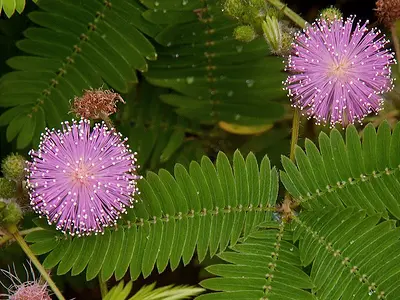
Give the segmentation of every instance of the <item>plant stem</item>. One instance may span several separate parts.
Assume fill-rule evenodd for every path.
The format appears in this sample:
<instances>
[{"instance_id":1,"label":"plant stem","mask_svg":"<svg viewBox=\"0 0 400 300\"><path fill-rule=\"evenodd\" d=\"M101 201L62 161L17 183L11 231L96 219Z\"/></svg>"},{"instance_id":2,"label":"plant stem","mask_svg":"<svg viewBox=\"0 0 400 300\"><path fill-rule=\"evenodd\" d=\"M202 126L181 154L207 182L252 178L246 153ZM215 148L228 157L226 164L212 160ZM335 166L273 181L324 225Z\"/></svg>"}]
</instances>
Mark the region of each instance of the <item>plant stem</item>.
<instances>
[{"instance_id":1,"label":"plant stem","mask_svg":"<svg viewBox=\"0 0 400 300\"><path fill-rule=\"evenodd\" d=\"M304 28L306 24L306 21L296 13L292 10L285 4L279 0L267 0L270 4L275 6L276 8L280 10L290 19L299 26L299 27ZM293 162L295 157L295 155L294 154L298 139L299 134L300 120L300 110L297 108L295 108L294 115L293 114L292 133L291 139L290 158Z\"/></svg>"},{"instance_id":2,"label":"plant stem","mask_svg":"<svg viewBox=\"0 0 400 300\"><path fill-rule=\"evenodd\" d=\"M101 297L103 298L107 295L108 291L107 285L105 281L102 280L100 275L98 276L100 289L101 293Z\"/></svg>"},{"instance_id":3,"label":"plant stem","mask_svg":"<svg viewBox=\"0 0 400 300\"><path fill-rule=\"evenodd\" d=\"M286 16L301 28L305 28L307 22L300 16L292 10L285 4L279 0L267 0L270 4L274 6L279 10L283 12ZM299 135L300 119L300 108L295 108L293 116L292 127L291 143L290 152L290 158L293 162L295 159L295 151L298 140ZM292 206L295 204L290 196L288 192L286 192L285 197L280 209L283 213L285 221L289 221L293 214L292 211Z\"/></svg>"},{"instance_id":4,"label":"plant stem","mask_svg":"<svg viewBox=\"0 0 400 300\"><path fill-rule=\"evenodd\" d=\"M279 0L267 0L270 4L274 6L278 9L282 11L285 15L301 28L304 28L306 24L306 21L296 13L294 11L287 7L288 6Z\"/></svg>"},{"instance_id":5,"label":"plant stem","mask_svg":"<svg viewBox=\"0 0 400 300\"><path fill-rule=\"evenodd\" d=\"M12 225L7 228L7 229L12 235L14 238L19 244L22 249L32 262L38 270L43 278L45 279L47 283L50 287L59 300L65 300L65 299L56 285L44 268L36 257L23 238L20 234L16 226L17 225Z\"/></svg>"},{"instance_id":6,"label":"plant stem","mask_svg":"<svg viewBox=\"0 0 400 300\"><path fill-rule=\"evenodd\" d=\"M105 123L109 129L114 128L114 125L112 121L109 116L104 113L101 113L100 116L101 118Z\"/></svg>"},{"instance_id":7,"label":"plant stem","mask_svg":"<svg viewBox=\"0 0 400 300\"><path fill-rule=\"evenodd\" d=\"M396 22L394 22L391 27L392 42L395 50L397 62L399 65L399 72L400 70L400 42L397 30Z\"/></svg>"},{"instance_id":8,"label":"plant stem","mask_svg":"<svg viewBox=\"0 0 400 300\"><path fill-rule=\"evenodd\" d=\"M22 236L26 235L32 232L43 230L43 228L39 227L35 227L33 228L21 231L18 233ZM0 246L1 246L8 241L14 239L12 235L8 234L0 238Z\"/></svg>"},{"instance_id":9,"label":"plant stem","mask_svg":"<svg viewBox=\"0 0 400 300\"><path fill-rule=\"evenodd\" d=\"M293 162L295 159L295 148L297 144L299 134L300 120L300 112L299 108L295 108L293 117L292 126L291 144L290 151L290 158Z\"/></svg>"}]
</instances>

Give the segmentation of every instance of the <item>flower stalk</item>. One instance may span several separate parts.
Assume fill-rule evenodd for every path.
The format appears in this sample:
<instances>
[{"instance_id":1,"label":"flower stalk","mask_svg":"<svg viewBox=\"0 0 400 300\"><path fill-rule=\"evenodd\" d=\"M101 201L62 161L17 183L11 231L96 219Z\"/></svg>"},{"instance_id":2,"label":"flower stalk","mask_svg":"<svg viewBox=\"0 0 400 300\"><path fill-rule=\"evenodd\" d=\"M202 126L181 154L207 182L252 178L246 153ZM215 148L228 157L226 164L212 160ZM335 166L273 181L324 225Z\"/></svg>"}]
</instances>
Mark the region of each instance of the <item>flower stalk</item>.
<instances>
[{"instance_id":1,"label":"flower stalk","mask_svg":"<svg viewBox=\"0 0 400 300\"><path fill-rule=\"evenodd\" d=\"M102 299L103 297L104 299L107 294L108 293L107 282L102 280L100 274L98 277L99 281L99 285Z\"/></svg>"},{"instance_id":2,"label":"flower stalk","mask_svg":"<svg viewBox=\"0 0 400 300\"><path fill-rule=\"evenodd\" d=\"M288 6L279 0L267 0L270 4L274 6L281 11L291 20L300 27L303 28L304 28L306 24L306 20L305 20L291 9L287 7Z\"/></svg>"},{"instance_id":3,"label":"flower stalk","mask_svg":"<svg viewBox=\"0 0 400 300\"><path fill-rule=\"evenodd\" d=\"M294 112L292 124L291 146L290 149L290 160L294 161L295 159L295 149L298 141L300 124L300 109L298 108L294 108Z\"/></svg>"},{"instance_id":4,"label":"flower stalk","mask_svg":"<svg viewBox=\"0 0 400 300\"><path fill-rule=\"evenodd\" d=\"M305 28L306 24L306 20L305 20L291 9L287 7L287 5L282 2L278 0L267 0L270 4L275 6L276 8L280 10L291 20L301 28ZM297 108L295 108L293 117L292 126L291 146L290 151L290 158L293 162L294 160L294 152L298 141L300 124L300 110Z\"/></svg>"}]
</instances>

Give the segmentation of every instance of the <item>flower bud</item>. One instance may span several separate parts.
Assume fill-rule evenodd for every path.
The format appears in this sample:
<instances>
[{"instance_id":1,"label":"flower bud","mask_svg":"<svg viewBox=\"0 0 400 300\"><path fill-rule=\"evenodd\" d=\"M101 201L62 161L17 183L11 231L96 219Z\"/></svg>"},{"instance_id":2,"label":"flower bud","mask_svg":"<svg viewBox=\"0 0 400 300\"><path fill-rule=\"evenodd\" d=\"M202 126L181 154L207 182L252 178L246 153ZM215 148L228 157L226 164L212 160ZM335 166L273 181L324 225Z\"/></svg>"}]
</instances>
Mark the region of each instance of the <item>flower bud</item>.
<instances>
[{"instance_id":1,"label":"flower bud","mask_svg":"<svg viewBox=\"0 0 400 300\"><path fill-rule=\"evenodd\" d=\"M283 30L281 40L281 48L279 52L279 55L283 55L284 56L289 55L292 49L292 43L294 39L294 33L289 29L287 30Z\"/></svg>"},{"instance_id":2,"label":"flower bud","mask_svg":"<svg viewBox=\"0 0 400 300\"><path fill-rule=\"evenodd\" d=\"M262 24L262 28L263 30L264 36L270 48L271 52L275 54L279 53L282 45L282 32L281 27L278 20L275 16L267 16L265 20Z\"/></svg>"},{"instance_id":3,"label":"flower bud","mask_svg":"<svg viewBox=\"0 0 400 300\"><path fill-rule=\"evenodd\" d=\"M12 181L5 178L0 178L0 198L8 199L16 196L16 185L15 181Z\"/></svg>"},{"instance_id":4,"label":"flower bud","mask_svg":"<svg viewBox=\"0 0 400 300\"><path fill-rule=\"evenodd\" d=\"M17 225L22 218L22 211L20 207L17 203L13 202L11 202L7 204L5 208L3 208L1 215L0 223L5 226L13 225Z\"/></svg>"},{"instance_id":5,"label":"flower bud","mask_svg":"<svg viewBox=\"0 0 400 300\"><path fill-rule=\"evenodd\" d=\"M18 181L22 181L24 179L25 175L25 171L26 163L24 157L18 154L11 154L5 158L2 163L2 170L4 177L10 180Z\"/></svg>"},{"instance_id":6,"label":"flower bud","mask_svg":"<svg viewBox=\"0 0 400 300\"><path fill-rule=\"evenodd\" d=\"M323 21L324 20L328 22L331 22L339 19L342 18L342 12L338 9L332 6L331 7L323 9L321 12L320 17Z\"/></svg>"},{"instance_id":7,"label":"flower bud","mask_svg":"<svg viewBox=\"0 0 400 300\"><path fill-rule=\"evenodd\" d=\"M265 16L268 9L268 5L266 4L265 0L225 0L223 7L223 10L229 15L235 18L243 24L252 26L255 31L261 31L261 23Z\"/></svg>"},{"instance_id":8,"label":"flower bud","mask_svg":"<svg viewBox=\"0 0 400 300\"><path fill-rule=\"evenodd\" d=\"M271 52L276 55L284 56L289 54L292 48L292 43L295 33L294 29L284 22L278 20L277 16L273 14L274 15L268 15L262 25L262 28L264 33L264 37L267 42Z\"/></svg>"},{"instance_id":9,"label":"flower bud","mask_svg":"<svg viewBox=\"0 0 400 300\"><path fill-rule=\"evenodd\" d=\"M379 0L377 1L376 2L376 10L379 21L389 28L395 23L395 21L400 19L400 0Z\"/></svg>"},{"instance_id":10,"label":"flower bud","mask_svg":"<svg viewBox=\"0 0 400 300\"><path fill-rule=\"evenodd\" d=\"M243 26L238 26L234 31L234 36L236 40L244 42L251 42L256 36L256 34L252 26L248 25L241 25Z\"/></svg>"},{"instance_id":11,"label":"flower bud","mask_svg":"<svg viewBox=\"0 0 400 300\"><path fill-rule=\"evenodd\" d=\"M241 19L245 13L245 6L242 2L241 0L226 0L223 6L223 10L228 14L233 17L237 19Z\"/></svg>"}]
</instances>

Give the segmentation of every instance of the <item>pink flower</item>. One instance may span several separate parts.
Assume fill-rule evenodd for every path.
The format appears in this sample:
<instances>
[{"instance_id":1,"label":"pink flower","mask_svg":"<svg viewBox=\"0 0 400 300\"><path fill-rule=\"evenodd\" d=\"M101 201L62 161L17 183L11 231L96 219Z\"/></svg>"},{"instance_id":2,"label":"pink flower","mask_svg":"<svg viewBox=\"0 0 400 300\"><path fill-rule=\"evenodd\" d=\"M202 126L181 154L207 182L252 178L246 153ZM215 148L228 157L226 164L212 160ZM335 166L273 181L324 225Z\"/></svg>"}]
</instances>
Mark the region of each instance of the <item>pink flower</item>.
<instances>
[{"instance_id":1,"label":"pink flower","mask_svg":"<svg viewBox=\"0 0 400 300\"><path fill-rule=\"evenodd\" d=\"M380 94L390 91L393 86L390 64L394 63L394 54L384 48L388 42L380 32L374 29L370 30L366 28L366 24L354 23L354 18L349 18L345 21L341 19L331 21L319 20L315 23L306 27L302 33L297 34L293 46L292 53L289 57L286 69L291 73L285 83L293 106L305 111L308 116L316 119L317 124L329 122L332 126L336 123L342 123L343 125L357 121L361 122L364 117L370 113L380 111L383 100Z\"/></svg>"},{"instance_id":2,"label":"pink flower","mask_svg":"<svg viewBox=\"0 0 400 300\"><path fill-rule=\"evenodd\" d=\"M104 227L115 224L121 213L126 212L126 207L133 204L133 195L137 193L136 182L140 177L134 174L137 168L135 156L131 151L126 143L127 139L122 139L120 134L102 124L95 124L94 128L90 130L90 121L83 119L79 122L73 121L71 126L68 122L62 123L63 130L47 130L42 136L38 151L31 150L29 154L32 159L27 169L31 204L35 211L47 217L49 224L55 223L57 228L63 232L68 232L72 235L76 234L81 235L102 232Z\"/></svg>"},{"instance_id":3,"label":"pink flower","mask_svg":"<svg viewBox=\"0 0 400 300\"><path fill-rule=\"evenodd\" d=\"M29 263L31 276L29 276L29 273L26 267L24 266L26 273L27 281L23 282L17 277L16 272L14 266L14 274L9 270L1 270L3 274L9 278L11 282L11 286L7 287L2 283L3 287L6 288L8 295L0 295L8 298L5 299L14 300L51 300L47 286L47 283L42 284L37 278L36 280L35 274L30 263ZM32 280L29 279L32 277Z\"/></svg>"}]
</instances>

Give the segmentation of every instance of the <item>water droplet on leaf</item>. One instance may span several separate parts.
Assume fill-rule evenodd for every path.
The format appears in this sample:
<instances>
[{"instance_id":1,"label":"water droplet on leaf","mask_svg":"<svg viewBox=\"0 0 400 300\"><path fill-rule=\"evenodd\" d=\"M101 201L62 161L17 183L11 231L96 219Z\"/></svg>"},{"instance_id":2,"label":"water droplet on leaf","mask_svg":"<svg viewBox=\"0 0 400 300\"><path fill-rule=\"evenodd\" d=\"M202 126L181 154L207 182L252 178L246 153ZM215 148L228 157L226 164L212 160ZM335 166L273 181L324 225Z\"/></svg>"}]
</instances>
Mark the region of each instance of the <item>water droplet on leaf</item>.
<instances>
[{"instance_id":1,"label":"water droplet on leaf","mask_svg":"<svg viewBox=\"0 0 400 300\"><path fill-rule=\"evenodd\" d=\"M252 87L254 84L254 80L249 79L245 81L247 82L246 83L248 87Z\"/></svg>"},{"instance_id":2,"label":"water droplet on leaf","mask_svg":"<svg viewBox=\"0 0 400 300\"><path fill-rule=\"evenodd\" d=\"M186 81L188 84L192 84L194 81L194 77L188 77L187 76Z\"/></svg>"}]
</instances>

